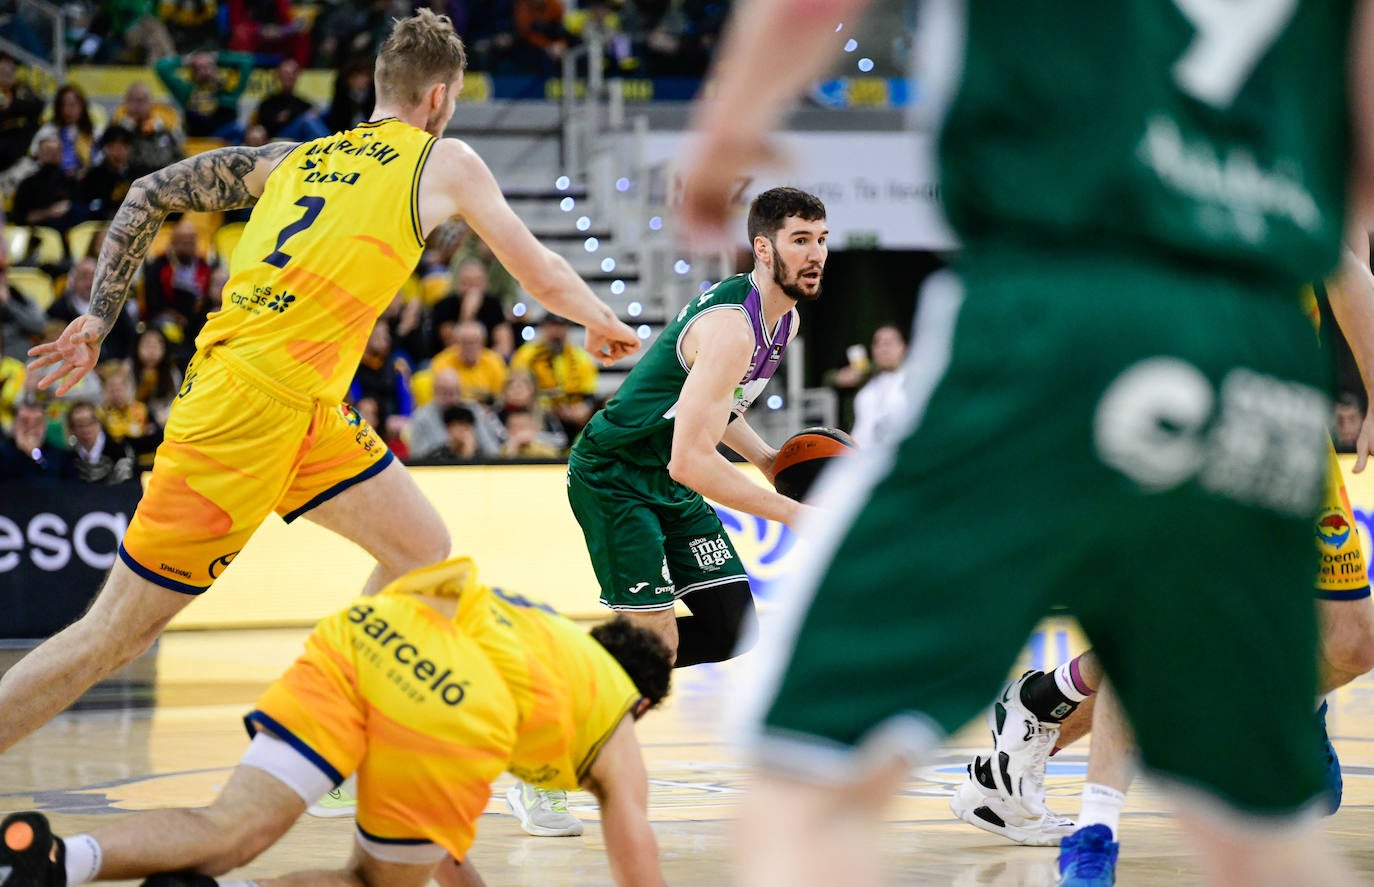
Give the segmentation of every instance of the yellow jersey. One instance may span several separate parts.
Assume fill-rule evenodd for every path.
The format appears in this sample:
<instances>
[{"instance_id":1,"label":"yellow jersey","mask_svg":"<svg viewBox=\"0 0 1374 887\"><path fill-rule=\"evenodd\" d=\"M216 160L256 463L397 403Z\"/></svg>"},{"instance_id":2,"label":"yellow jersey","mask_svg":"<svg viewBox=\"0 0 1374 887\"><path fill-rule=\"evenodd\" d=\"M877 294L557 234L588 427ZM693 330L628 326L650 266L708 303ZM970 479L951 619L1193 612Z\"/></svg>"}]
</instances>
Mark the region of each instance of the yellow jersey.
<instances>
[{"instance_id":1,"label":"yellow jersey","mask_svg":"<svg viewBox=\"0 0 1374 887\"><path fill-rule=\"evenodd\" d=\"M391 117L296 146L272 171L230 260L230 275L223 292L223 307L209 318L196 341L197 349L228 352L234 366L315 400L338 401L344 397L374 324L412 273L425 246L418 205L419 178L435 139L424 131Z\"/></svg>"},{"instance_id":2,"label":"yellow jersey","mask_svg":"<svg viewBox=\"0 0 1374 887\"><path fill-rule=\"evenodd\" d=\"M505 770L547 788L576 789L601 748L640 697L632 681L600 643L546 606L478 584L474 562L462 557L402 576L375 597L364 597L317 625L297 662L267 689L246 719L251 733L264 728L296 747L336 784L351 773L358 773L358 826L364 834L379 841L431 840L463 859L490 794L490 784ZM418 596L457 597L457 611L450 620Z\"/></svg>"},{"instance_id":3,"label":"yellow jersey","mask_svg":"<svg viewBox=\"0 0 1374 887\"><path fill-rule=\"evenodd\" d=\"M476 640L509 689L518 713L517 740L507 769L520 779L543 787L576 790L603 744L640 697L637 688L615 659L587 633L546 604L477 582L477 568L471 559L459 558L411 573L384 589L382 595L419 593L459 597L460 604L453 621L460 632Z\"/></svg>"}]
</instances>

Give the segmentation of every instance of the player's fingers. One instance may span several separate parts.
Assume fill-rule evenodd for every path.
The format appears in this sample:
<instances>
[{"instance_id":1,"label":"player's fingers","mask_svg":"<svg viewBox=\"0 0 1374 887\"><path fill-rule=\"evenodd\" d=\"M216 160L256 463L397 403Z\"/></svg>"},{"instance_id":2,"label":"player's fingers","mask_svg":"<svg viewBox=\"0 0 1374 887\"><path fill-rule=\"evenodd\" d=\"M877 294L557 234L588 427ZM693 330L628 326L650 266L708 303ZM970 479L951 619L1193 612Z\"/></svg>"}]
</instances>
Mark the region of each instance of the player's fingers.
<instances>
[{"instance_id":1,"label":"player's fingers","mask_svg":"<svg viewBox=\"0 0 1374 887\"><path fill-rule=\"evenodd\" d=\"M55 368L41 377L37 382L39 389L45 389L51 386L56 382L62 379L68 372L67 367L60 365Z\"/></svg>"},{"instance_id":2,"label":"player's fingers","mask_svg":"<svg viewBox=\"0 0 1374 887\"><path fill-rule=\"evenodd\" d=\"M1358 440L1357 453L1357 457L1354 465L1352 469L1353 473L1362 473L1366 465L1369 453L1369 442L1363 436Z\"/></svg>"},{"instance_id":3,"label":"player's fingers","mask_svg":"<svg viewBox=\"0 0 1374 887\"><path fill-rule=\"evenodd\" d=\"M29 372L53 365L61 361L61 357L58 353L49 351L42 353L29 363L28 368ZM36 351L30 350L29 355L34 355Z\"/></svg>"}]
</instances>

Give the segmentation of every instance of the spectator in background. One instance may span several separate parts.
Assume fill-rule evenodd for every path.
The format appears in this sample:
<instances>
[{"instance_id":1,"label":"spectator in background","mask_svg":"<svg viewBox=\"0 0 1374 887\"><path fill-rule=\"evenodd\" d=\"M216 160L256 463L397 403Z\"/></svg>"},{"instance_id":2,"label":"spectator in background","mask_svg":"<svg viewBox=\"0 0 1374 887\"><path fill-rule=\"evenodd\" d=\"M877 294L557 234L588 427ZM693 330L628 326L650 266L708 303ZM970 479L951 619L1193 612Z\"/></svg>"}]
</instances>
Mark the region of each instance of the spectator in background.
<instances>
[{"instance_id":1,"label":"spectator in background","mask_svg":"<svg viewBox=\"0 0 1374 887\"><path fill-rule=\"evenodd\" d=\"M219 12L219 0L157 0L157 14L167 28L177 53L184 53L213 49L220 43Z\"/></svg>"},{"instance_id":2,"label":"spectator in background","mask_svg":"<svg viewBox=\"0 0 1374 887\"><path fill-rule=\"evenodd\" d=\"M540 403L555 414L571 435L582 430L595 410L595 395L599 372L595 361L586 350L567 341L568 321L554 314L546 314L535 339L522 345L511 360L511 369L522 369L531 373L535 381Z\"/></svg>"},{"instance_id":3,"label":"spectator in background","mask_svg":"<svg viewBox=\"0 0 1374 887\"><path fill-rule=\"evenodd\" d=\"M450 327L457 323L475 321L482 326L484 333L484 344L503 355L503 361L513 350L513 334L499 298L489 290L489 277L485 265L481 259L473 257L460 264L454 276L455 290L432 305L432 323L438 342L447 343L451 335Z\"/></svg>"},{"instance_id":4,"label":"spectator in background","mask_svg":"<svg viewBox=\"0 0 1374 887\"><path fill-rule=\"evenodd\" d=\"M331 105L325 120L327 128L333 133L350 129L369 118L376 103L372 64L367 58L350 58L336 75Z\"/></svg>"},{"instance_id":5,"label":"spectator in background","mask_svg":"<svg viewBox=\"0 0 1374 887\"><path fill-rule=\"evenodd\" d=\"M561 59L574 40L564 24L565 9L561 0L514 0L514 16L516 39L513 51L519 64L528 72L541 77L555 77L561 75Z\"/></svg>"},{"instance_id":6,"label":"spectator in background","mask_svg":"<svg viewBox=\"0 0 1374 887\"><path fill-rule=\"evenodd\" d=\"M28 157L33 137L40 125L43 112L43 101L29 86L18 79L18 62L11 56L0 52L0 171L9 171ZM4 190L12 191L14 183L29 171L21 166L5 177L10 185Z\"/></svg>"},{"instance_id":7,"label":"spectator in background","mask_svg":"<svg viewBox=\"0 0 1374 887\"><path fill-rule=\"evenodd\" d=\"M17 288L9 285L7 278L7 266L3 254L4 248L3 225L0 223L0 264L0 287L0 341L4 345L0 357L12 358L23 362L27 362L27 352L34 339L44 333L46 326L45 313Z\"/></svg>"},{"instance_id":8,"label":"spectator in background","mask_svg":"<svg viewBox=\"0 0 1374 887\"><path fill-rule=\"evenodd\" d=\"M566 451L569 444L568 435L557 417L539 405L534 379L527 371L515 370L510 372L503 390L496 416L504 429L508 424L506 420L512 412L528 412L533 418L538 431L538 440L543 444L559 452Z\"/></svg>"},{"instance_id":9,"label":"spectator in background","mask_svg":"<svg viewBox=\"0 0 1374 887\"><path fill-rule=\"evenodd\" d=\"M47 437L48 420L44 408L35 401L25 398L16 405L12 434L0 441L0 480L68 480L77 476L70 454Z\"/></svg>"},{"instance_id":10,"label":"spectator in background","mask_svg":"<svg viewBox=\"0 0 1374 887\"><path fill-rule=\"evenodd\" d=\"M96 259L84 258L75 263L69 272L64 290L49 307L47 313L48 319L63 326L89 311L96 264ZM102 355L116 360L125 359L131 356L136 336L136 324L132 315L132 306L126 306L120 313L102 345Z\"/></svg>"},{"instance_id":11,"label":"spectator in background","mask_svg":"<svg viewBox=\"0 0 1374 887\"><path fill-rule=\"evenodd\" d=\"M3 351L4 343L3 327L0 325L0 431L8 435L12 431L15 408L22 396L25 389L26 373L26 365L23 360L5 355Z\"/></svg>"},{"instance_id":12,"label":"spectator in background","mask_svg":"<svg viewBox=\"0 0 1374 887\"><path fill-rule=\"evenodd\" d=\"M510 68L513 61L510 57L515 44L515 30L513 0L491 0L487 2L474 3L468 13L468 32L462 32L469 49L470 68L499 74L512 73Z\"/></svg>"},{"instance_id":13,"label":"spectator in background","mask_svg":"<svg viewBox=\"0 0 1374 887\"><path fill-rule=\"evenodd\" d=\"M128 362L121 360L105 360L96 368L102 387L102 403L100 415L105 430L115 441L134 440L155 434L156 430L147 406L135 399L135 388L132 373Z\"/></svg>"},{"instance_id":14,"label":"spectator in background","mask_svg":"<svg viewBox=\"0 0 1374 887\"><path fill-rule=\"evenodd\" d=\"M101 151L100 160L86 172L78 187L78 203L87 220L110 221L126 195L135 177L131 163L133 136L132 131L121 125L111 125L103 132L99 143Z\"/></svg>"},{"instance_id":15,"label":"spectator in background","mask_svg":"<svg viewBox=\"0 0 1374 887\"><path fill-rule=\"evenodd\" d=\"M446 446L448 437L443 417L446 410L459 405L466 406L475 418L479 453L495 453L500 447L499 429L493 429L490 415L478 404L464 401L460 379L453 369L434 370L432 398L428 403L416 408L412 414L404 435L412 458L427 459Z\"/></svg>"},{"instance_id":16,"label":"spectator in background","mask_svg":"<svg viewBox=\"0 0 1374 887\"><path fill-rule=\"evenodd\" d=\"M504 411L504 427L505 441L500 452L501 458L518 459L552 459L562 456L561 450L546 443L541 436L541 430L538 419L529 408L514 408Z\"/></svg>"},{"instance_id":17,"label":"spectator in background","mask_svg":"<svg viewBox=\"0 0 1374 887\"><path fill-rule=\"evenodd\" d=\"M494 255L489 246L464 223L458 222L458 243L451 255L449 267L452 278L451 289L461 292L462 288L459 283L458 272L468 261L475 258L481 261L487 272L486 290L497 297L508 318L521 293L518 283Z\"/></svg>"},{"instance_id":18,"label":"spectator in background","mask_svg":"<svg viewBox=\"0 0 1374 887\"><path fill-rule=\"evenodd\" d=\"M152 0L102 0L99 9L88 27L77 53L82 60L105 64L133 63L150 64L175 53L175 48L166 26L155 13Z\"/></svg>"},{"instance_id":19,"label":"spectator in background","mask_svg":"<svg viewBox=\"0 0 1374 887\"><path fill-rule=\"evenodd\" d=\"M627 31L619 9L623 6L621 0L584 0L579 9L569 11L563 19L571 37L578 42L587 42L594 36L600 40L603 53L603 68L608 69L611 76L634 71L639 67L639 60L635 55L631 36Z\"/></svg>"},{"instance_id":20,"label":"spectator in background","mask_svg":"<svg viewBox=\"0 0 1374 887\"><path fill-rule=\"evenodd\" d=\"M414 367L423 363L435 353L429 346L428 326L426 322L427 313L422 298L408 296L404 290L398 292L392 303L382 317L389 327L391 332L394 352L405 357Z\"/></svg>"},{"instance_id":21,"label":"spectator in background","mask_svg":"<svg viewBox=\"0 0 1374 887\"><path fill-rule=\"evenodd\" d=\"M390 31L392 19L398 14L404 14L394 0L370 0L370 2L339 2L319 20L316 26L316 65L330 66L364 62L369 73L382 41Z\"/></svg>"},{"instance_id":22,"label":"spectator in background","mask_svg":"<svg viewBox=\"0 0 1374 887\"><path fill-rule=\"evenodd\" d=\"M874 332L871 345L873 374L855 396L853 425L851 435L861 446L872 446L893 432L889 424L899 416L905 406L904 377L901 369L906 350L906 342L901 330L894 325L885 325Z\"/></svg>"},{"instance_id":23,"label":"spectator in background","mask_svg":"<svg viewBox=\"0 0 1374 887\"><path fill-rule=\"evenodd\" d=\"M72 404L67 416L70 449L77 479L87 483L113 484L129 480L137 475L139 468L139 457L133 445L128 440L116 442L108 436L101 423L95 406L86 400Z\"/></svg>"},{"instance_id":24,"label":"spectator in background","mask_svg":"<svg viewBox=\"0 0 1374 887\"><path fill-rule=\"evenodd\" d=\"M457 405L446 408L443 412L442 417L446 434L446 444L436 452L429 455L428 459L450 464L474 461L481 456L477 440L476 424L477 420L474 411L467 406Z\"/></svg>"},{"instance_id":25,"label":"spectator in background","mask_svg":"<svg viewBox=\"0 0 1374 887\"><path fill-rule=\"evenodd\" d=\"M14 196L10 220L21 225L38 225L51 227L64 232L80 220L77 179L62 170L63 149L55 135L39 139L36 155L38 168L20 182Z\"/></svg>"},{"instance_id":26,"label":"spectator in background","mask_svg":"<svg viewBox=\"0 0 1374 887\"><path fill-rule=\"evenodd\" d=\"M295 16L289 0L228 0L229 49L245 53L277 55L293 59L298 65L303 67L310 62L310 41L305 22Z\"/></svg>"},{"instance_id":27,"label":"spectator in background","mask_svg":"<svg viewBox=\"0 0 1374 887\"><path fill-rule=\"evenodd\" d=\"M68 176L78 180L90 167L97 136L96 127L93 122L87 100L80 88L73 84L65 84L56 90L51 107L51 120L39 128L30 147L35 154L41 140L45 138L57 138L61 148L61 170Z\"/></svg>"},{"instance_id":28,"label":"spectator in background","mask_svg":"<svg viewBox=\"0 0 1374 887\"><path fill-rule=\"evenodd\" d=\"M346 398L355 405L361 398L370 397L378 404L379 422L371 424L386 437L399 436L413 409L410 381L412 370L407 360L392 353L390 329L385 321L379 319L371 331L362 357Z\"/></svg>"},{"instance_id":29,"label":"spectator in background","mask_svg":"<svg viewBox=\"0 0 1374 887\"><path fill-rule=\"evenodd\" d=\"M431 368L436 372L441 369L451 369L458 374L463 399L490 404L505 384L507 370L504 361L491 349L485 347L486 331L478 321L470 320L458 323L452 329L449 346L435 356L431 362Z\"/></svg>"},{"instance_id":30,"label":"spectator in background","mask_svg":"<svg viewBox=\"0 0 1374 887\"><path fill-rule=\"evenodd\" d=\"M193 223L183 218L174 228L167 251L149 263L145 271L145 293L142 316L148 325L164 326L170 323L181 331L181 342L187 341L203 313L210 286L212 267L200 251L198 233Z\"/></svg>"},{"instance_id":31,"label":"spectator in background","mask_svg":"<svg viewBox=\"0 0 1374 887\"><path fill-rule=\"evenodd\" d=\"M1366 417L1366 408L1359 395L1346 390L1338 396L1335 406L1333 433L1333 440L1338 453L1356 453L1356 445Z\"/></svg>"},{"instance_id":32,"label":"spectator in background","mask_svg":"<svg viewBox=\"0 0 1374 887\"><path fill-rule=\"evenodd\" d=\"M703 76L714 53L731 6L726 0L681 0L680 11L683 17L682 40L678 50L688 65L687 76Z\"/></svg>"},{"instance_id":33,"label":"spectator in background","mask_svg":"<svg viewBox=\"0 0 1374 887\"><path fill-rule=\"evenodd\" d=\"M239 119L239 100L249 84L254 65L253 56L234 52L197 52L184 57L170 57L162 59L154 66L155 73L182 108L185 132L188 136L216 138L237 144L244 134ZM182 66L188 67L189 74L182 74Z\"/></svg>"},{"instance_id":34,"label":"spectator in background","mask_svg":"<svg viewBox=\"0 0 1374 887\"><path fill-rule=\"evenodd\" d=\"M135 387L134 399L148 406L150 415L157 415L170 409L171 401L178 395L183 379L183 371L174 363L165 334L156 326L148 326L139 333L132 362L132 370Z\"/></svg>"},{"instance_id":35,"label":"spectator in background","mask_svg":"<svg viewBox=\"0 0 1374 887\"><path fill-rule=\"evenodd\" d=\"M254 121L262 127L267 138L282 138L293 141L306 141L329 135L329 131L316 113L313 105L295 92L301 69L299 64L292 58L286 58L278 65L276 71L278 90L262 98L254 115Z\"/></svg>"},{"instance_id":36,"label":"spectator in background","mask_svg":"<svg viewBox=\"0 0 1374 887\"><path fill-rule=\"evenodd\" d=\"M132 134L130 165L134 178L157 170L181 159L184 136L177 111L166 105L153 102L151 92L146 83L134 82L126 90L124 101L114 113L111 123L126 127Z\"/></svg>"}]
</instances>

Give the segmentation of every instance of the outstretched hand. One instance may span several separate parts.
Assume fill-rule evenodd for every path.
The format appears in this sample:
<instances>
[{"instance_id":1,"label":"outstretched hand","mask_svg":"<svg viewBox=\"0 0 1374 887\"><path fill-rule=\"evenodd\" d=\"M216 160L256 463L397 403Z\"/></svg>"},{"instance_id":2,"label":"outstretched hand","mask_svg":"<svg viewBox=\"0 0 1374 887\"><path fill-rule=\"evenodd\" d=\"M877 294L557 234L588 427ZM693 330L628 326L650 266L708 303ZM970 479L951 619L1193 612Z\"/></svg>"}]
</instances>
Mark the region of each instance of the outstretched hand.
<instances>
[{"instance_id":1,"label":"outstretched hand","mask_svg":"<svg viewBox=\"0 0 1374 887\"><path fill-rule=\"evenodd\" d=\"M785 165L785 157L774 145L762 140L738 140L733 133L714 138L709 133L698 145L694 146L682 169L680 181L681 201L678 211L681 224L680 233L687 244L693 249L705 251L733 248L739 239L731 226L738 208L736 204L749 181L748 176L759 167L775 167Z\"/></svg>"},{"instance_id":2,"label":"outstretched hand","mask_svg":"<svg viewBox=\"0 0 1374 887\"><path fill-rule=\"evenodd\" d=\"M68 392L96 365L104 332L102 320L90 315L82 315L73 320L63 331L55 341L35 346L28 351L29 356L36 358L28 367L30 374L48 367L53 368L38 380L38 388L47 388L55 382L60 382L54 393L59 396Z\"/></svg>"},{"instance_id":3,"label":"outstretched hand","mask_svg":"<svg viewBox=\"0 0 1374 887\"><path fill-rule=\"evenodd\" d=\"M604 366L609 367L617 361L637 351L642 344L635 331L617 319L613 324L601 329L587 328L586 339L586 349Z\"/></svg>"}]
</instances>

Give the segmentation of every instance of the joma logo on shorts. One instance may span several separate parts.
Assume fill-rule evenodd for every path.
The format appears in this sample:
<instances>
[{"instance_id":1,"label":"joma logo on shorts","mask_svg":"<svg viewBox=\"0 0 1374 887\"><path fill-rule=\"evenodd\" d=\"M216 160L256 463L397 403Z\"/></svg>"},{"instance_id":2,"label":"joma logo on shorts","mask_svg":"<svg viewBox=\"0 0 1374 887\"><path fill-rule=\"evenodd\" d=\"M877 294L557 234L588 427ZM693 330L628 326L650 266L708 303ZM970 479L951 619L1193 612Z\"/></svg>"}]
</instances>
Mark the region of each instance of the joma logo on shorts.
<instances>
[{"instance_id":1,"label":"joma logo on shorts","mask_svg":"<svg viewBox=\"0 0 1374 887\"><path fill-rule=\"evenodd\" d=\"M362 632L373 640L383 651L387 651L395 661L413 673L416 679L439 695L448 706L457 706L464 700L466 693L463 683L449 680L454 676L451 668L446 668L439 674L437 664L427 658L423 658L418 648L406 639L404 635L390 627L389 623L381 617L373 617L374 608L369 605L355 605L348 613L349 621L362 626Z\"/></svg>"},{"instance_id":2,"label":"joma logo on shorts","mask_svg":"<svg viewBox=\"0 0 1374 887\"><path fill-rule=\"evenodd\" d=\"M714 538L700 538L692 540L689 544L690 550L700 568L711 570L716 569L733 559L733 555L726 540L720 537Z\"/></svg>"}]
</instances>

